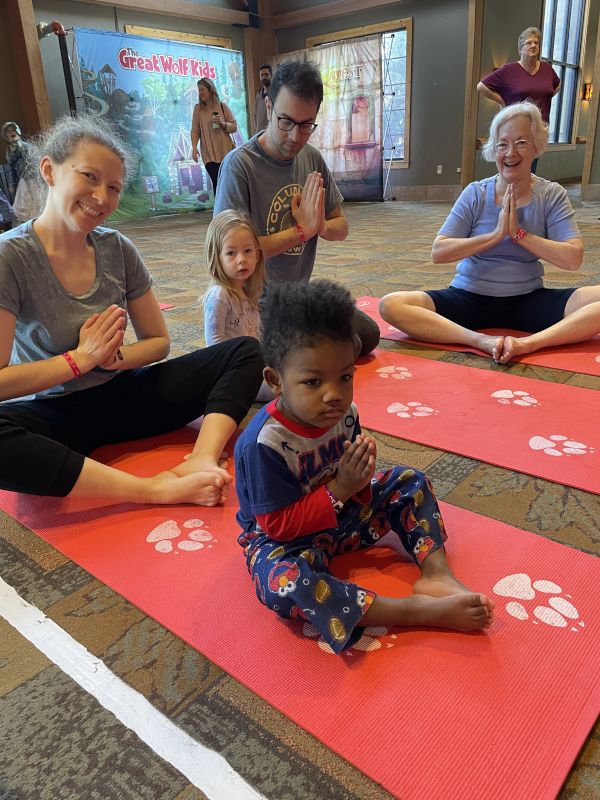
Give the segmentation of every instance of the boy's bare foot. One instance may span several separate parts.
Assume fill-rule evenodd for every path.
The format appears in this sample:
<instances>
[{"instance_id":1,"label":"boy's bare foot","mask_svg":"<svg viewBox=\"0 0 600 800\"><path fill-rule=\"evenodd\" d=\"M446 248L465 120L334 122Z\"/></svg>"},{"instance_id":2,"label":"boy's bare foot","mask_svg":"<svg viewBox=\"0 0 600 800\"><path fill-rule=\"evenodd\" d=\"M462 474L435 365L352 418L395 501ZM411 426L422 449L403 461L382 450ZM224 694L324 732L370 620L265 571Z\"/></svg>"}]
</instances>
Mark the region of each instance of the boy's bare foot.
<instances>
[{"instance_id":1,"label":"boy's bare foot","mask_svg":"<svg viewBox=\"0 0 600 800\"><path fill-rule=\"evenodd\" d=\"M425 594L415 594L406 598L394 598L378 595L362 619L361 624L366 626L435 627L441 627L466 632L484 629L491 624L492 616L486 604L486 599L484 595L466 591L435 598Z\"/></svg>"},{"instance_id":2,"label":"boy's bare foot","mask_svg":"<svg viewBox=\"0 0 600 800\"><path fill-rule=\"evenodd\" d=\"M226 486L220 473L224 471L216 469L206 472L194 472L188 475L181 476L171 471L162 472L150 479L152 483L149 502L160 504L190 503L205 506L214 506L223 502L226 496Z\"/></svg>"},{"instance_id":3,"label":"boy's bare foot","mask_svg":"<svg viewBox=\"0 0 600 800\"><path fill-rule=\"evenodd\" d=\"M484 595L469 592L454 594L444 597L433 597L426 595L414 595L406 600L408 605L405 626L411 626L442 627L465 632L480 630L490 626L491 618Z\"/></svg>"},{"instance_id":4,"label":"boy's bare foot","mask_svg":"<svg viewBox=\"0 0 600 800\"><path fill-rule=\"evenodd\" d=\"M413 594L440 598L460 594L473 594L473 590L469 588L456 578L449 568L443 550L439 549L430 554L421 565L422 573L413 586ZM483 594L479 594L491 617L495 605L493 601Z\"/></svg>"},{"instance_id":5,"label":"boy's bare foot","mask_svg":"<svg viewBox=\"0 0 600 800\"><path fill-rule=\"evenodd\" d=\"M461 594L474 595L473 591L456 579L451 573L447 575L431 578L422 576L417 580L413 586L413 595L426 596L436 598L448 597ZM494 602L484 594L480 593L476 595L481 598L481 601L487 609L491 621L493 610L495 606Z\"/></svg>"}]
</instances>

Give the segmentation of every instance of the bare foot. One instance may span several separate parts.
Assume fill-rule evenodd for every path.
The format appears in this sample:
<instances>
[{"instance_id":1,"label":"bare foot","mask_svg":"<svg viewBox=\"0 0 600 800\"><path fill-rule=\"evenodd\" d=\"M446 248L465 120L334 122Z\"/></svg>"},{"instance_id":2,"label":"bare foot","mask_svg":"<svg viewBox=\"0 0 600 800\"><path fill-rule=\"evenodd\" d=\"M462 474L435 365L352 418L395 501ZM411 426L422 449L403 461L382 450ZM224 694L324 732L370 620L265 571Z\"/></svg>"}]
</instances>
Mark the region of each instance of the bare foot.
<instances>
[{"instance_id":1,"label":"bare foot","mask_svg":"<svg viewBox=\"0 0 600 800\"><path fill-rule=\"evenodd\" d=\"M498 361L503 349L504 343L504 337L494 336L475 332L472 345L478 349L491 355L495 361Z\"/></svg>"},{"instance_id":2,"label":"bare foot","mask_svg":"<svg viewBox=\"0 0 600 800\"><path fill-rule=\"evenodd\" d=\"M197 463L199 467L198 471L202 471L207 468L216 464L213 459L207 456L201 456L190 453L184 456L184 462L188 462L190 459ZM230 457L229 453L227 451L223 451L220 456L216 465L222 469L226 469L228 465Z\"/></svg>"},{"instance_id":3,"label":"bare foot","mask_svg":"<svg viewBox=\"0 0 600 800\"><path fill-rule=\"evenodd\" d=\"M216 472L223 480L224 484L231 484L232 478L223 466L227 464L227 460L222 461L220 458L218 464L212 459L206 456L190 454L184 461L172 468L172 472L182 477L188 475L199 472Z\"/></svg>"},{"instance_id":4,"label":"bare foot","mask_svg":"<svg viewBox=\"0 0 600 800\"><path fill-rule=\"evenodd\" d=\"M423 575L418 579L413 586L413 593L417 595L426 595L432 597L445 597L460 594L467 594L472 595L473 591L466 586L461 582L450 572L438 572L429 576ZM483 594L478 594L491 616L495 605L493 601Z\"/></svg>"},{"instance_id":5,"label":"bare foot","mask_svg":"<svg viewBox=\"0 0 600 800\"><path fill-rule=\"evenodd\" d=\"M501 355L496 359L499 363L506 364L515 356L524 355L535 350L530 341L530 337L521 337L505 336Z\"/></svg>"},{"instance_id":6,"label":"bare foot","mask_svg":"<svg viewBox=\"0 0 600 800\"><path fill-rule=\"evenodd\" d=\"M222 471L215 467L215 470L204 472L194 472L188 475L179 475L172 471L166 471L158 474L151 479L150 502L160 504L191 503L204 506L214 506L223 502L226 498L227 488L220 473Z\"/></svg>"},{"instance_id":7,"label":"bare foot","mask_svg":"<svg viewBox=\"0 0 600 800\"><path fill-rule=\"evenodd\" d=\"M432 597L425 595L414 595L406 600L408 605L405 626L441 627L466 632L484 629L491 624L491 616L488 609L485 596L480 594L470 592L454 594L444 597Z\"/></svg>"}]
</instances>

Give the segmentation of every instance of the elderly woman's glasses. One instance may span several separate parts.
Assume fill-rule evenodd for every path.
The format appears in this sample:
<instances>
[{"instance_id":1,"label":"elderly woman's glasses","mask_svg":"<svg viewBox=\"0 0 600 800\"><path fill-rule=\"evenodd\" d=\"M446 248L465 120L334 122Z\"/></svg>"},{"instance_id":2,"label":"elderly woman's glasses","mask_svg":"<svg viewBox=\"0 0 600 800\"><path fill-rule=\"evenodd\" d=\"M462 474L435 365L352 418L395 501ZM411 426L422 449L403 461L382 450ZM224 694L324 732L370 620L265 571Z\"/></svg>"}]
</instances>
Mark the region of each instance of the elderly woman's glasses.
<instances>
[{"instance_id":1,"label":"elderly woman's glasses","mask_svg":"<svg viewBox=\"0 0 600 800\"><path fill-rule=\"evenodd\" d=\"M311 135L318 126L315 122L297 122L287 117L283 117L278 115L273 107L273 113L277 119L278 129L289 132L296 126L298 126L300 133L304 135Z\"/></svg>"},{"instance_id":2,"label":"elderly woman's glasses","mask_svg":"<svg viewBox=\"0 0 600 800\"><path fill-rule=\"evenodd\" d=\"M531 142L524 139L520 139L510 143L502 141L497 143L495 147L496 154L502 155L506 154L511 147L520 152L524 151L530 146Z\"/></svg>"}]
</instances>

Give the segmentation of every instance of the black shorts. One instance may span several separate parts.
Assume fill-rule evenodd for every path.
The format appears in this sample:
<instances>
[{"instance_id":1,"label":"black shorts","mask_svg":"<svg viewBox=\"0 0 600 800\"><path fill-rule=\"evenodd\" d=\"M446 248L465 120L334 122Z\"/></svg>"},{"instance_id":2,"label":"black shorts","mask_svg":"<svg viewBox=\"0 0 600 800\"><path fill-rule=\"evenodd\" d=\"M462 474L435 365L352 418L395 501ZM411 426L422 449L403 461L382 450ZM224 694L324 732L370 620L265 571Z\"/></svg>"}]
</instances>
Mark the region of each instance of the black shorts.
<instances>
[{"instance_id":1,"label":"black shorts","mask_svg":"<svg viewBox=\"0 0 600 800\"><path fill-rule=\"evenodd\" d=\"M563 319L565 307L575 288L559 289L541 288L525 294L505 297L492 297L471 292L458 288L450 287L442 290L430 290L425 292L432 300L438 314L470 330L478 330L484 328L509 328L532 333L542 331Z\"/></svg>"}]
</instances>

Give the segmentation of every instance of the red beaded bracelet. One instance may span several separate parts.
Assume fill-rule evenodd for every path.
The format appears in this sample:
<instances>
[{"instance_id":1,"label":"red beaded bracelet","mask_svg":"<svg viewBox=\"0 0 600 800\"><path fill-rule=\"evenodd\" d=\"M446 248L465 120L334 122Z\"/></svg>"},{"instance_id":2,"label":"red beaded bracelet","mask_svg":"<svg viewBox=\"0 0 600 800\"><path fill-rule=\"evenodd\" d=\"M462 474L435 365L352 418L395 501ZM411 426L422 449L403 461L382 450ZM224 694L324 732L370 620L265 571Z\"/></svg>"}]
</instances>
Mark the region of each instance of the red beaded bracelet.
<instances>
[{"instance_id":1,"label":"red beaded bracelet","mask_svg":"<svg viewBox=\"0 0 600 800\"><path fill-rule=\"evenodd\" d=\"M64 352L62 355L69 365L72 371L75 378L80 378L82 374L79 368L74 359L69 352Z\"/></svg>"},{"instance_id":2,"label":"red beaded bracelet","mask_svg":"<svg viewBox=\"0 0 600 800\"><path fill-rule=\"evenodd\" d=\"M520 227L513 238L513 241L516 243L527 236L527 231Z\"/></svg>"},{"instance_id":3,"label":"red beaded bracelet","mask_svg":"<svg viewBox=\"0 0 600 800\"><path fill-rule=\"evenodd\" d=\"M304 232L302 228L299 224L296 224L295 227L297 230L300 236L300 243L302 244L306 242L306 238Z\"/></svg>"}]
</instances>

